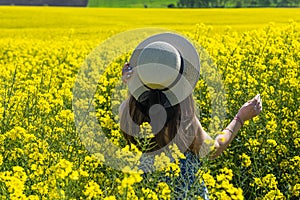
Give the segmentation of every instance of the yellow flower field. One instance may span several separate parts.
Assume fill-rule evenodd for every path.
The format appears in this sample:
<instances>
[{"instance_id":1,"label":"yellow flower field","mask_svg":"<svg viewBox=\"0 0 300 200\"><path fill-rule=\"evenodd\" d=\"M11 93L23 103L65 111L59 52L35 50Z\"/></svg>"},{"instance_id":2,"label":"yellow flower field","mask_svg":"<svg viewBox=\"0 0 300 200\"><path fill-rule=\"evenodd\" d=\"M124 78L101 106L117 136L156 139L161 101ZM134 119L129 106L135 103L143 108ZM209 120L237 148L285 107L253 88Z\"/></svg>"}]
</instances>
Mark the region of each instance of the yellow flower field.
<instances>
[{"instance_id":1,"label":"yellow flower field","mask_svg":"<svg viewBox=\"0 0 300 200\"><path fill-rule=\"evenodd\" d=\"M106 59L93 57L97 46L106 39L113 38L118 33L136 28L153 27L171 29L181 33L203 48L214 64L220 76L226 98L224 115L214 115L214 110L218 95L218 82L211 82L204 72L198 83L194 94L203 127L207 128L213 137L217 128L225 126L234 116L240 106L247 100L260 93L263 101L263 111L259 116L246 123L228 149L216 160L201 159L202 167L196 174L198 183L187 192L192 199L201 199L202 197L194 195L204 181L211 199L299 199L300 195L300 110L299 106L300 28L300 9L205 9L201 10L133 9L97 9L75 8L25 7L0 7L0 199L176 199L180 194L174 181L179 173L178 160L185 158L174 145L170 150L174 162L170 162L170 157L163 153L155 159L155 172L143 174L137 167L143 154L136 148L127 146L121 134L116 110L127 94L127 89L121 82L121 68L128 59L132 49L121 55L112 53L110 58L115 58L104 66L97 66L92 63ZM103 75L88 74L97 81L96 92L93 96L93 113L104 134L91 132L88 123L78 124L77 111L90 109L86 103L74 100L82 96L74 92L77 85L89 87L87 83L78 82L78 74L85 64L97 68ZM146 123L140 126L141 133L151 138L151 128ZM108 152L114 148L108 148L107 143L119 147L113 152ZM117 50L127 43L109 47ZM114 167L116 163L123 167L118 169ZM83 130L88 137L82 137ZM125 163L118 163L121 159ZM108 151L105 155L103 149Z\"/></svg>"}]
</instances>

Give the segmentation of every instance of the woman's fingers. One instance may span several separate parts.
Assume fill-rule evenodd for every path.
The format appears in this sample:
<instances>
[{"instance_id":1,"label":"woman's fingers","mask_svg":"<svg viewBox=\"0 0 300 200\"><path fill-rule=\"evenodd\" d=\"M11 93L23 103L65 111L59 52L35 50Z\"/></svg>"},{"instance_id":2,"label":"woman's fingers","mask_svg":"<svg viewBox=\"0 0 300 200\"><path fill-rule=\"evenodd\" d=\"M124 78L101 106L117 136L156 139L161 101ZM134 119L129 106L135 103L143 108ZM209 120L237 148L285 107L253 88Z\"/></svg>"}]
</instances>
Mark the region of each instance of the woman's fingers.
<instances>
[{"instance_id":1,"label":"woman's fingers","mask_svg":"<svg viewBox=\"0 0 300 200\"><path fill-rule=\"evenodd\" d=\"M259 93L258 95L256 95L254 99L257 101L255 101L254 110L256 111L256 115L258 115L262 110L262 103L261 98Z\"/></svg>"},{"instance_id":2,"label":"woman's fingers","mask_svg":"<svg viewBox=\"0 0 300 200\"><path fill-rule=\"evenodd\" d=\"M262 102L259 94L252 99L245 103L240 109L237 115L238 115L245 121L250 119L258 115L262 110Z\"/></svg>"},{"instance_id":3,"label":"woman's fingers","mask_svg":"<svg viewBox=\"0 0 300 200\"><path fill-rule=\"evenodd\" d=\"M123 76L125 72L131 69L130 64L129 63L125 63L122 69L122 74Z\"/></svg>"},{"instance_id":4,"label":"woman's fingers","mask_svg":"<svg viewBox=\"0 0 300 200\"><path fill-rule=\"evenodd\" d=\"M256 97L257 99L257 106L261 112L262 106L262 101L259 93Z\"/></svg>"},{"instance_id":5,"label":"woman's fingers","mask_svg":"<svg viewBox=\"0 0 300 200\"><path fill-rule=\"evenodd\" d=\"M259 103L260 99L260 95L258 93L251 101L252 105L257 105Z\"/></svg>"},{"instance_id":6,"label":"woman's fingers","mask_svg":"<svg viewBox=\"0 0 300 200\"><path fill-rule=\"evenodd\" d=\"M259 96L259 103L260 111L262 111L262 101L260 95Z\"/></svg>"},{"instance_id":7,"label":"woman's fingers","mask_svg":"<svg viewBox=\"0 0 300 200\"><path fill-rule=\"evenodd\" d=\"M123 68L122 71L122 80L125 84L131 77L133 72L132 69L132 68L129 63L125 63Z\"/></svg>"},{"instance_id":8,"label":"woman's fingers","mask_svg":"<svg viewBox=\"0 0 300 200\"><path fill-rule=\"evenodd\" d=\"M124 73L122 77L123 82L125 82L125 83L131 78L132 74L132 70L129 71Z\"/></svg>"}]
</instances>

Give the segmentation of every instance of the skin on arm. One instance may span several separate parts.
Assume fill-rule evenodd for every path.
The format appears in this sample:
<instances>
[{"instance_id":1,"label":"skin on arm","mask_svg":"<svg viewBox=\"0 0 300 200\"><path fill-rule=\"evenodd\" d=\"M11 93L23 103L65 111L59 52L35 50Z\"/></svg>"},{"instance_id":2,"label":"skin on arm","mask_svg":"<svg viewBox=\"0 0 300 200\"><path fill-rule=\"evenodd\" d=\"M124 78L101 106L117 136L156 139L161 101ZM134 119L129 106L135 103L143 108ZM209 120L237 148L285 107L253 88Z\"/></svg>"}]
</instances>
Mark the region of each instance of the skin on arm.
<instances>
[{"instance_id":1,"label":"skin on arm","mask_svg":"<svg viewBox=\"0 0 300 200\"><path fill-rule=\"evenodd\" d=\"M196 118L200 130L199 132L201 136L199 137L201 145L200 149L199 150L199 156L203 157L209 154L211 150L212 145L214 145L215 149L211 156L209 157L213 159L217 157L225 150L235 137L245 121L251 119L259 114L262 110L262 102L259 94L252 99L243 105L238 112L235 118L230 122L226 128L222 131L223 133L218 135L214 140L204 131L198 119Z\"/></svg>"},{"instance_id":2,"label":"skin on arm","mask_svg":"<svg viewBox=\"0 0 300 200\"><path fill-rule=\"evenodd\" d=\"M198 156L203 157L208 156L212 149L213 144L216 150L209 157L213 159L219 156L228 146L230 144L245 121L251 119L259 114L262 110L262 102L259 94L252 99L244 104L239 110L236 116L228 125L223 131L223 134L218 135L214 140L208 135L202 127L200 122L196 116L194 116L194 121L195 119L198 126L198 130L196 132L196 137L193 143L196 148L194 153L200 155ZM131 68L129 63L125 63L122 70L122 81L126 84L133 74L133 69ZM125 100L120 106L119 111L120 115L122 114L127 100Z\"/></svg>"}]
</instances>

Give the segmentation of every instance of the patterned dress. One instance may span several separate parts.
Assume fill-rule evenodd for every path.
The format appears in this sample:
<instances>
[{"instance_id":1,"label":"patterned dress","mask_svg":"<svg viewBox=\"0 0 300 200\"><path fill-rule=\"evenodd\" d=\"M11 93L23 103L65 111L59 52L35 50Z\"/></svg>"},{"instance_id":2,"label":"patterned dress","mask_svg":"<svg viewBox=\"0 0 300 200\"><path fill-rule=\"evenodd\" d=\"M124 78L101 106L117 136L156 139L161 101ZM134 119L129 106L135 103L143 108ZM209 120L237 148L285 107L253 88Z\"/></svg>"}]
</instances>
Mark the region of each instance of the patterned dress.
<instances>
[{"instance_id":1,"label":"patterned dress","mask_svg":"<svg viewBox=\"0 0 300 200\"><path fill-rule=\"evenodd\" d=\"M181 169L179 176L176 181L177 186L176 187L177 199L197 199L197 197L202 197L202 199L206 200L210 199L208 197L208 193L207 189L204 184L204 182L201 182L197 176L196 175L198 171L201 167L201 162L199 158L192 153L190 152L186 152L185 155L186 158L180 160L180 171Z\"/></svg>"},{"instance_id":2,"label":"patterned dress","mask_svg":"<svg viewBox=\"0 0 300 200\"><path fill-rule=\"evenodd\" d=\"M191 200L198 199L198 197L202 197L203 200L209 200L208 196L208 191L204 183L200 181L196 175L198 171L201 167L201 162L199 158L190 152L185 152L185 159L181 159L179 164L180 170L179 176L173 179L167 176L160 177L159 181L166 182L170 187L174 189L172 196L177 200ZM141 162L140 169L146 172L150 172L155 170L153 165L154 161L153 157L149 159L149 158L144 158Z\"/></svg>"}]
</instances>

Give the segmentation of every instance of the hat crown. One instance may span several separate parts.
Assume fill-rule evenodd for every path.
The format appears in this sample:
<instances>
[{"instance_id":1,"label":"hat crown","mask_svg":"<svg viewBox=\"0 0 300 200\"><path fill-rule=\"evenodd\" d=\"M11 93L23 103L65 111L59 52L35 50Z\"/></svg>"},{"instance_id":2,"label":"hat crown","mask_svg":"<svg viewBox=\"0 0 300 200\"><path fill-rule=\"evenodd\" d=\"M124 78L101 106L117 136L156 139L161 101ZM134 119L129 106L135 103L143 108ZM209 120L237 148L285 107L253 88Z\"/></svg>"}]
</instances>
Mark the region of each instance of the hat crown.
<instances>
[{"instance_id":1,"label":"hat crown","mask_svg":"<svg viewBox=\"0 0 300 200\"><path fill-rule=\"evenodd\" d=\"M176 79L180 70L181 64L181 58L180 54L176 48L167 42L157 41L158 42L153 42L148 45L143 49L138 58L137 63L137 72L142 82L148 87L152 89L164 89L171 85Z\"/></svg>"},{"instance_id":2,"label":"hat crown","mask_svg":"<svg viewBox=\"0 0 300 200\"><path fill-rule=\"evenodd\" d=\"M194 92L193 90L200 76L200 62L198 52L191 42L178 34L170 33L161 33L159 34L153 35L140 43L134 50L129 62L133 69L133 74L131 78L128 82L128 88L132 96L138 101L143 94L151 89L158 90L165 95L171 106L175 105L181 102Z\"/></svg>"}]
</instances>

